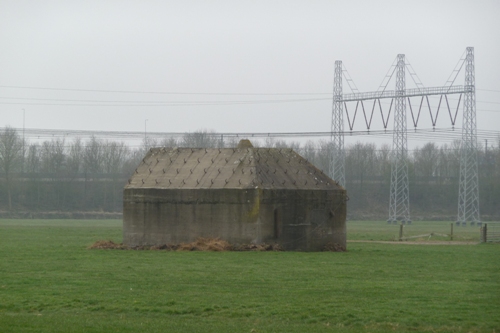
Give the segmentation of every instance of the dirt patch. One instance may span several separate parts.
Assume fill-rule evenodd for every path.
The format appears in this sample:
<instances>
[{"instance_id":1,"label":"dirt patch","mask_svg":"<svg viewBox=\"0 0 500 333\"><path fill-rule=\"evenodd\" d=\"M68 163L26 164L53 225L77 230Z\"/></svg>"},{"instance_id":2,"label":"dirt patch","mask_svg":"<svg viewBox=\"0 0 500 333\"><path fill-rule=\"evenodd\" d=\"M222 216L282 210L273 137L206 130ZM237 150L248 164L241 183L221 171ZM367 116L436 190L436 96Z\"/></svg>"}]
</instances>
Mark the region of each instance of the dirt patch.
<instances>
[{"instance_id":1,"label":"dirt patch","mask_svg":"<svg viewBox=\"0 0 500 333\"><path fill-rule=\"evenodd\" d=\"M283 251L283 248L278 244L243 244L232 248L234 252L235 251Z\"/></svg>"},{"instance_id":2,"label":"dirt patch","mask_svg":"<svg viewBox=\"0 0 500 333\"><path fill-rule=\"evenodd\" d=\"M125 249L126 247L124 245L116 243L110 240L100 240L98 241L97 241L88 248L91 249Z\"/></svg>"},{"instance_id":3,"label":"dirt patch","mask_svg":"<svg viewBox=\"0 0 500 333\"><path fill-rule=\"evenodd\" d=\"M343 246L339 244L333 243L327 243L323 249L323 251L330 252L345 252L346 250L347 249Z\"/></svg>"},{"instance_id":4,"label":"dirt patch","mask_svg":"<svg viewBox=\"0 0 500 333\"><path fill-rule=\"evenodd\" d=\"M232 249L232 245L223 240L216 238L203 238L199 237L196 241L189 243L181 243L176 250L179 251L228 251Z\"/></svg>"},{"instance_id":5,"label":"dirt patch","mask_svg":"<svg viewBox=\"0 0 500 333\"><path fill-rule=\"evenodd\" d=\"M154 250L177 251L210 251L214 252L223 251L283 251L281 246L277 244L243 244L233 245L223 240L216 238L203 238L199 237L196 241L188 243L172 244L167 244L151 246L142 246L128 247L122 244L117 244L110 240L106 241L100 240L91 245L88 249L118 249L141 250Z\"/></svg>"}]
</instances>

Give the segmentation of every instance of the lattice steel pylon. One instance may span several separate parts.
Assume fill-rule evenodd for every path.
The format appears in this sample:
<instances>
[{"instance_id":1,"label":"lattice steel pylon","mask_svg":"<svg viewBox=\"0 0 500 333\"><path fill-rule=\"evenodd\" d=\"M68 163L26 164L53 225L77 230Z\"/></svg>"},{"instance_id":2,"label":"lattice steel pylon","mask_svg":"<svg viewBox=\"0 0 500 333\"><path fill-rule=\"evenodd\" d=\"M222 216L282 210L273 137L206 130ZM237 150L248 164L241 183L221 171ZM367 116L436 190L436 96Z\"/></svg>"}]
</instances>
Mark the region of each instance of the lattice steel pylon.
<instances>
[{"instance_id":1,"label":"lattice steel pylon","mask_svg":"<svg viewBox=\"0 0 500 333\"><path fill-rule=\"evenodd\" d=\"M417 128L424 99L426 100L433 127L435 127L443 98L446 103L452 127L454 126L462 98L464 94L463 120L460 167L458 210L457 224L480 224L477 142L474 52L473 47L468 47L465 53L466 57L461 59L446 82L445 86L437 87L424 87L419 80L415 82L417 89L406 89L405 72L409 66L406 62L405 55L399 54L378 90L374 92L359 92L356 87L351 94L343 94L342 89L343 66L341 61L335 61L334 92L331 131L331 150L330 175L345 187L344 163L345 159L343 124L343 112L345 108L349 128L352 132L358 109L362 113L368 132L371 125L376 105L379 108L384 129L387 129L392 106L394 106L394 119L393 142L391 157L391 182L390 186L389 223L411 223L410 215L407 134L407 119L406 98L414 127ZM450 108L447 95L459 94L458 102L454 117ZM465 64L465 86L452 85ZM434 114L431 109L428 96L440 96L439 104ZM421 97L420 106L417 114L413 113L410 98ZM381 99L391 99L387 115L382 111ZM396 73L396 89L392 91L386 89L394 73ZM354 111L350 116L347 105L348 101L357 103ZM373 101L371 111L366 112L364 102ZM409 73L411 77L416 76L415 71L410 68Z\"/></svg>"},{"instance_id":2,"label":"lattice steel pylon","mask_svg":"<svg viewBox=\"0 0 500 333\"><path fill-rule=\"evenodd\" d=\"M457 225L466 225L468 221L473 225L480 222L479 203L478 163L477 154L477 135L476 112L475 81L474 48L468 46L466 50L465 69L465 90L463 116L462 139L461 146L458 209Z\"/></svg>"},{"instance_id":3,"label":"lattice steel pylon","mask_svg":"<svg viewBox=\"0 0 500 333\"><path fill-rule=\"evenodd\" d=\"M411 223L409 207L409 189L408 166L407 131L406 105L405 62L405 54L398 54L396 68L396 79L394 125L391 168L390 201L388 223L396 223L400 220L402 224Z\"/></svg>"},{"instance_id":4,"label":"lattice steel pylon","mask_svg":"<svg viewBox=\"0 0 500 333\"><path fill-rule=\"evenodd\" d=\"M345 171L344 167L345 161L344 138L343 106L342 97L343 99L342 78L343 73L342 70L342 61L335 61L333 98L331 130L331 148L330 150L331 154L330 169L329 171L330 177L342 186L345 186Z\"/></svg>"}]
</instances>

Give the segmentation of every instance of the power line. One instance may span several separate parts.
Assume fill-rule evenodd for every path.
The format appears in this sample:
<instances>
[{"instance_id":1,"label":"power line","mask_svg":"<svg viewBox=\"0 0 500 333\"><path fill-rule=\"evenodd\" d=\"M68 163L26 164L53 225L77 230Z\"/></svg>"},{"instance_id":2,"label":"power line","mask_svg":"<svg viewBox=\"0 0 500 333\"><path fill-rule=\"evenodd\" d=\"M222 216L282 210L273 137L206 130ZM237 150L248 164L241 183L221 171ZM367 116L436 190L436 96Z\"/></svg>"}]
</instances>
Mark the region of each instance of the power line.
<instances>
[{"instance_id":1,"label":"power line","mask_svg":"<svg viewBox=\"0 0 500 333\"><path fill-rule=\"evenodd\" d=\"M145 107L157 107L180 106L209 106L232 105L264 104L290 103L297 102L327 101L332 99L330 98L311 98L309 99L298 99L276 100L266 100L244 101L199 101L201 102L192 101L159 102L151 101L150 102L144 101L131 104L95 104L93 103L89 104L67 103L32 103L10 102L0 102L0 104L7 105L25 105L48 106L81 106L118 107L136 106ZM147 103L145 104L138 104L140 103Z\"/></svg>"},{"instance_id":2,"label":"power line","mask_svg":"<svg viewBox=\"0 0 500 333\"><path fill-rule=\"evenodd\" d=\"M62 99L34 98L8 97L0 97L0 99L15 100L42 101L80 102L78 103L48 103L4 102L0 102L0 105L22 105L45 106L63 106L106 107L128 107L132 106L149 107L166 107L189 106L211 106L261 104L269 104L286 103L305 102L332 101L332 98L318 98L296 99L264 100L245 100L223 101L118 101L96 100L84 100ZM477 103L500 104L500 102L490 101L477 101ZM476 111L495 112L500 112L500 110L492 110L480 109ZM385 101L380 103L386 105L390 103ZM457 100L451 98L448 100ZM98 104L100 103L107 103L105 104Z\"/></svg>"},{"instance_id":3,"label":"power line","mask_svg":"<svg viewBox=\"0 0 500 333\"><path fill-rule=\"evenodd\" d=\"M225 95L230 96L277 96L284 95L282 96L291 95L331 95L331 93L305 93L301 92L285 93L229 93L227 92L223 93L201 92L171 92L149 91L142 91L120 90L109 90L87 89L59 88L40 87L26 86L18 86L0 85L0 88L24 89L37 90L63 91L86 92L111 93L141 94L180 95L216 95L221 96Z\"/></svg>"},{"instance_id":4,"label":"power line","mask_svg":"<svg viewBox=\"0 0 500 333\"><path fill-rule=\"evenodd\" d=\"M105 131L57 129L40 129L26 128L25 133L26 137L40 139L44 138L69 137L90 137L94 136L99 137L117 138L126 139L144 139L144 131ZM296 138L319 137L331 137L331 132L243 132L239 133L235 132L211 132L202 134L210 137L237 138ZM458 128L453 129L447 128L435 128L433 129L421 129L408 131L408 136L414 138L428 141L432 140L451 141L460 139L462 129ZM393 130L365 130L361 131L347 131L343 132L346 138L351 137L369 136L372 137L389 137L393 135ZM193 133L185 132L147 132L148 138L160 138L179 137ZM500 137L500 131L492 130L478 130L478 137L482 139L490 139L495 140ZM15 128L18 131L23 130Z\"/></svg>"},{"instance_id":5,"label":"power line","mask_svg":"<svg viewBox=\"0 0 500 333\"><path fill-rule=\"evenodd\" d=\"M485 89L477 89L475 90L481 91L496 92L500 93L500 90Z\"/></svg>"},{"instance_id":6,"label":"power line","mask_svg":"<svg viewBox=\"0 0 500 333\"><path fill-rule=\"evenodd\" d=\"M172 95L218 95L222 96L225 95L232 96L230 95L239 96L273 96L300 95L331 95L331 92L320 93L316 92L308 93L301 92L283 93L234 93L222 92L224 93L216 92L185 92L145 91L123 90L90 89L68 88L41 87L31 86L0 85L0 88L20 89L39 90L62 91L85 92L112 93L142 94L149 94ZM481 91L496 92L500 93L500 90L488 89L475 89Z\"/></svg>"}]
</instances>

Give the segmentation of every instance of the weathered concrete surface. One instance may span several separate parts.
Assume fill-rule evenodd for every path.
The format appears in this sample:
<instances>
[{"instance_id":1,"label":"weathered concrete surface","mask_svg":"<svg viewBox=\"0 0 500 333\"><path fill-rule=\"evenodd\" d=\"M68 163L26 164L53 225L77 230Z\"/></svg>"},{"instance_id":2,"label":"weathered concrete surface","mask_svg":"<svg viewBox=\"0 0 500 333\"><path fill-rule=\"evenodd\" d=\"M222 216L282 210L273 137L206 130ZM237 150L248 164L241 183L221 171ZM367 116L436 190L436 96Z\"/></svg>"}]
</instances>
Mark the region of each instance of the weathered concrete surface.
<instances>
[{"instance_id":1,"label":"weathered concrete surface","mask_svg":"<svg viewBox=\"0 0 500 333\"><path fill-rule=\"evenodd\" d=\"M284 189L329 189L340 188L337 184L321 171L291 149L265 148L224 148L220 149L190 148L153 148L147 154L130 179L128 184L125 188L220 188L245 188L252 187Z\"/></svg>"},{"instance_id":2,"label":"weathered concrete surface","mask_svg":"<svg viewBox=\"0 0 500 333\"><path fill-rule=\"evenodd\" d=\"M124 243L129 246L189 242L199 237L217 237L234 244L251 243L278 243L286 250L319 251L329 242L346 247L346 191L304 159L290 149L247 148L237 149L204 149L176 148L171 149L154 149L149 152L130 180L124 191Z\"/></svg>"}]
</instances>

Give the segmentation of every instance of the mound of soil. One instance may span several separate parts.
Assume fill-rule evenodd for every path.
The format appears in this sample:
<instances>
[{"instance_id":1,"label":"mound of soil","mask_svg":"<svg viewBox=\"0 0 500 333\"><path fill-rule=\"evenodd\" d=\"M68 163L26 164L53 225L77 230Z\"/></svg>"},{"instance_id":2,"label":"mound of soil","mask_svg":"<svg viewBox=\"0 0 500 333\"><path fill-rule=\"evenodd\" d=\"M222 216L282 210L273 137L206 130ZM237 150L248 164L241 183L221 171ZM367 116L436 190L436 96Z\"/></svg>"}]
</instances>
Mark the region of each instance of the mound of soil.
<instances>
[{"instance_id":1,"label":"mound of soil","mask_svg":"<svg viewBox=\"0 0 500 333\"><path fill-rule=\"evenodd\" d=\"M100 240L91 245L88 249L120 249L143 250L155 250L178 251L281 251L283 250L279 244L247 244L233 245L225 241L218 238L207 238L199 237L196 241L189 243L171 244L167 244L151 246L142 246L128 247L122 244L117 244L110 240L106 241Z\"/></svg>"},{"instance_id":2,"label":"mound of soil","mask_svg":"<svg viewBox=\"0 0 500 333\"><path fill-rule=\"evenodd\" d=\"M142 246L128 247L122 244L115 243L110 240L99 240L89 247L89 249L118 249L141 250L154 250L177 251L257 251L284 251L282 247L278 244L243 244L233 245L225 241L218 238L207 238L200 237L196 241L189 243L171 244L167 244L151 246ZM346 248L336 243L329 243L324 247L323 251L338 252L342 252L346 251Z\"/></svg>"},{"instance_id":3,"label":"mound of soil","mask_svg":"<svg viewBox=\"0 0 500 333\"><path fill-rule=\"evenodd\" d=\"M323 251L332 252L345 252L346 250L347 249L343 246L335 243L327 243L323 249Z\"/></svg>"},{"instance_id":4,"label":"mound of soil","mask_svg":"<svg viewBox=\"0 0 500 333\"><path fill-rule=\"evenodd\" d=\"M91 249L125 249L126 247L124 245L115 243L113 241L109 240L101 240L97 241L88 248Z\"/></svg>"},{"instance_id":5,"label":"mound of soil","mask_svg":"<svg viewBox=\"0 0 500 333\"><path fill-rule=\"evenodd\" d=\"M283 251L282 247L278 244L240 244L242 245L235 246L232 251Z\"/></svg>"},{"instance_id":6,"label":"mound of soil","mask_svg":"<svg viewBox=\"0 0 500 333\"><path fill-rule=\"evenodd\" d=\"M196 241L189 243L182 243L178 245L177 251L228 251L232 250L232 245L225 241L217 238L205 238L199 237Z\"/></svg>"}]
</instances>

